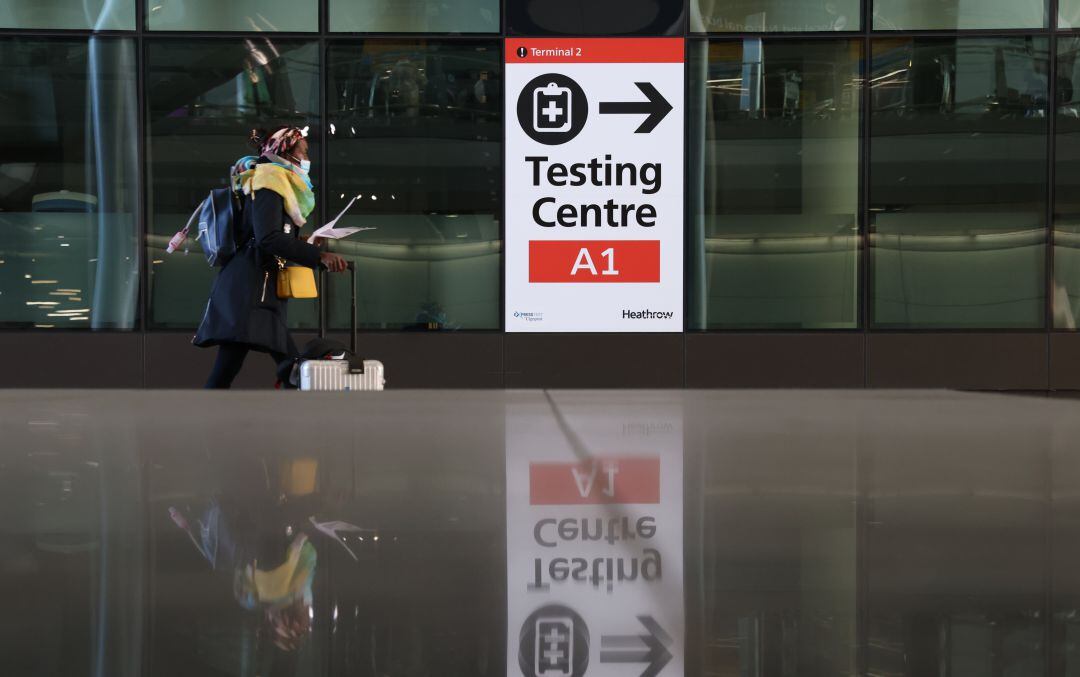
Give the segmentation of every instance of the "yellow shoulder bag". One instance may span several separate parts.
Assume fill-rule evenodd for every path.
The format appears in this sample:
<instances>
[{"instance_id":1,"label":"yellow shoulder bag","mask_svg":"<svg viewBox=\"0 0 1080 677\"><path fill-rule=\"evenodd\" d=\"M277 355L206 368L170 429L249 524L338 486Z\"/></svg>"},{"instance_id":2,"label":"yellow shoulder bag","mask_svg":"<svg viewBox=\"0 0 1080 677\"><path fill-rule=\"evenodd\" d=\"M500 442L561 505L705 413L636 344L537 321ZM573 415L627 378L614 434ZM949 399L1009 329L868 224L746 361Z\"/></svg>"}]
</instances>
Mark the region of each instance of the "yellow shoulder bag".
<instances>
[{"instance_id":1,"label":"yellow shoulder bag","mask_svg":"<svg viewBox=\"0 0 1080 677\"><path fill-rule=\"evenodd\" d=\"M286 265L284 260L278 258L279 269L277 279L277 297L284 299L295 298L299 299L318 298L318 293L313 270L305 266L296 266Z\"/></svg>"}]
</instances>

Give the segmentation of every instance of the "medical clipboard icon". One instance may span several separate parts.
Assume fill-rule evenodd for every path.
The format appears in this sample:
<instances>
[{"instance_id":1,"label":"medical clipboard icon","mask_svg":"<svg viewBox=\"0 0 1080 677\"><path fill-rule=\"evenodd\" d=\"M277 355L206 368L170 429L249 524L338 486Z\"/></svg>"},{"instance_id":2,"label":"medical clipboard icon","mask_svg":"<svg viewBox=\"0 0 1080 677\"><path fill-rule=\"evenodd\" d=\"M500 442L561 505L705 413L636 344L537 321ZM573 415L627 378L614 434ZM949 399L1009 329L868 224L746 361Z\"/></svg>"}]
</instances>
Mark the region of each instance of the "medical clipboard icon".
<instances>
[{"instance_id":1,"label":"medical clipboard icon","mask_svg":"<svg viewBox=\"0 0 1080 677\"><path fill-rule=\"evenodd\" d=\"M572 96L569 88L559 86L553 82L549 82L546 86L535 89L533 93L533 126L535 131L546 133L559 133L569 131L572 126Z\"/></svg>"},{"instance_id":2,"label":"medical clipboard icon","mask_svg":"<svg viewBox=\"0 0 1080 677\"><path fill-rule=\"evenodd\" d=\"M566 617L541 617L535 621L534 673L538 677L572 677L574 660L573 619Z\"/></svg>"}]
</instances>

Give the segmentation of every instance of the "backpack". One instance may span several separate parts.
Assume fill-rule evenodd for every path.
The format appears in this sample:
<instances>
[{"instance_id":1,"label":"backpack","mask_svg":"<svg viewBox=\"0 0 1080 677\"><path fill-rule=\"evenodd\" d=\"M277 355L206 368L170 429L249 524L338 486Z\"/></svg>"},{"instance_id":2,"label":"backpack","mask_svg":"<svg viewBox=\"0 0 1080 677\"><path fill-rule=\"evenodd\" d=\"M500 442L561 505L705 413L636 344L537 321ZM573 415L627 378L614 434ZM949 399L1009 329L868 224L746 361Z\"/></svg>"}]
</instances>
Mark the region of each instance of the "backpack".
<instances>
[{"instance_id":1,"label":"backpack","mask_svg":"<svg viewBox=\"0 0 1080 677\"><path fill-rule=\"evenodd\" d=\"M193 223L198 219L198 233L196 238L200 243L209 265L220 267L225 265L235 254L237 250L235 236L242 218L242 206L234 191L229 188L217 188L211 190L207 198L195 209L184 228L177 232L170 241L166 251L171 254L185 241Z\"/></svg>"}]
</instances>

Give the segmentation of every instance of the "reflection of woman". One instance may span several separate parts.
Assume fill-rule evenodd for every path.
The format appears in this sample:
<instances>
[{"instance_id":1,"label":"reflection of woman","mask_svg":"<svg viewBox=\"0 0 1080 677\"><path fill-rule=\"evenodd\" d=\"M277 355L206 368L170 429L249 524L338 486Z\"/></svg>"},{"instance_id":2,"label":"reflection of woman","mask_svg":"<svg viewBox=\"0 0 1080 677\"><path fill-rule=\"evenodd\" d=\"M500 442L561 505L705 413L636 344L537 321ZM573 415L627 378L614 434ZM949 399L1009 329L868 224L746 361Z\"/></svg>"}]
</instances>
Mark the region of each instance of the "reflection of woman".
<instances>
[{"instance_id":1,"label":"reflection of woman","mask_svg":"<svg viewBox=\"0 0 1080 677\"><path fill-rule=\"evenodd\" d=\"M426 84L426 78L416 65L409 60L402 58L394 65L391 78L391 97L396 105L403 109L405 117L410 118L418 117L420 111L421 91Z\"/></svg>"},{"instance_id":2,"label":"reflection of woman","mask_svg":"<svg viewBox=\"0 0 1080 677\"><path fill-rule=\"evenodd\" d=\"M248 352L254 350L270 354L276 365L297 354L287 323L286 300L277 298L276 281L280 265L289 262L313 268L323 265L334 273L344 270L346 263L340 256L323 252L316 246L299 239L299 232L315 205L309 174L308 143L301 129L282 126L270 133L254 130L250 139L260 155L241 158L234 167L233 189L244 196L243 219L234 233L239 251L223 267L214 283L203 318L193 343L199 347L220 346L216 361L205 388L229 388L242 366Z\"/></svg>"},{"instance_id":3,"label":"reflection of woman","mask_svg":"<svg viewBox=\"0 0 1080 677\"><path fill-rule=\"evenodd\" d=\"M192 520L181 509L169 508L170 515L176 525L185 531L195 546L215 571L232 574L235 600L245 609L262 611L270 625L275 645L287 652L296 649L311 630L312 587L317 561L316 549L304 533L297 534L288 545L282 559L276 539L268 536L267 529L249 525L251 531L238 528L216 501L212 501L198 518Z\"/></svg>"}]
</instances>

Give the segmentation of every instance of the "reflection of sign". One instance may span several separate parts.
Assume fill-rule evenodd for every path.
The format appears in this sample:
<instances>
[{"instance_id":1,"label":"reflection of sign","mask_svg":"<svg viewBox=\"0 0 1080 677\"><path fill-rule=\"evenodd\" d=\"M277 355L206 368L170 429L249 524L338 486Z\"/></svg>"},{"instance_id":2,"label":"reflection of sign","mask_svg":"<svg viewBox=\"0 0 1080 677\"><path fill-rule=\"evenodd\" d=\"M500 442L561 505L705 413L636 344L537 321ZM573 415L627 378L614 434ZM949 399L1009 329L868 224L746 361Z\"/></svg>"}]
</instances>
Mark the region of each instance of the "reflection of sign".
<instances>
[{"instance_id":1,"label":"reflection of sign","mask_svg":"<svg viewBox=\"0 0 1080 677\"><path fill-rule=\"evenodd\" d=\"M518 651L518 664L522 674L528 677L581 677L587 669L590 656L590 637L588 628L579 615L567 606L549 605L536 610L525 621L521 629Z\"/></svg>"},{"instance_id":2,"label":"reflection of sign","mask_svg":"<svg viewBox=\"0 0 1080 677\"><path fill-rule=\"evenodd\" d=\"M519 332L677 332L682 331L683 235L683 115L674 109L683 102L684 42L677 38L507 39L506 44L506 119L517 123L507 125L506 156L506 329ZM524 308L544 315L543 323L529 322L519 311Z\"/></svg>"},{"instance_id":3,"label":"reflection of sign","mask_svg":"<svg viewBox=\"0 0 1080 677\"><path fill-rule=\"evenodd\" d=\"M672 642L672 638L649 616L639 616L638 619L647 631L644 635L606 635L602 637L600 659L601 663L643 663L647 665L641 677L651 677L659 674L673 656L668 647Z\"/></svg>"},{"instance_id":4,"label":"reflection of sign","mask_svg":"<svg viewBox=\"0 0 1080 677\"><path fill-rule=\"evenodd\" d=\"M658 422L656 402L650 402L641 419L627 421L634 409L622 406L619 414L580 413L582 435L573 442L543 399L536 409L511 410L507 423L507 485L508 627L521 630L508 638L508 675L576 677L580 675L617 676L674 677L683 673L682 526L682 426L677 415ZM647 420L651 435L639 434L641 420ZM574 431L575 411L564 424ZM605 453L591 454L592 446Z\"/></svg>"},{"instance_id":5,"label":"reflection of sign","mask_svg":"<svg viewBox=\"0 0 1080 677\"><path fill-rule=\"evenodd\" d=\"M530 504L535 505L559 505L601 503L659 503L659 476L660 470L658 458L613 458L609 459L595 459L582 463L534 463L530 465Z\"/></svg>"}]
</instances>

